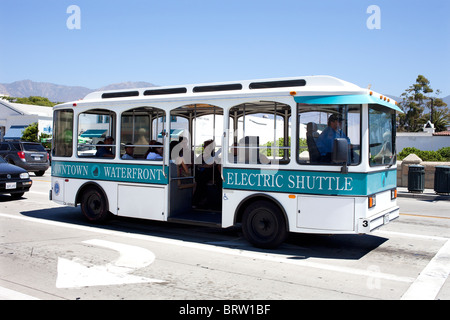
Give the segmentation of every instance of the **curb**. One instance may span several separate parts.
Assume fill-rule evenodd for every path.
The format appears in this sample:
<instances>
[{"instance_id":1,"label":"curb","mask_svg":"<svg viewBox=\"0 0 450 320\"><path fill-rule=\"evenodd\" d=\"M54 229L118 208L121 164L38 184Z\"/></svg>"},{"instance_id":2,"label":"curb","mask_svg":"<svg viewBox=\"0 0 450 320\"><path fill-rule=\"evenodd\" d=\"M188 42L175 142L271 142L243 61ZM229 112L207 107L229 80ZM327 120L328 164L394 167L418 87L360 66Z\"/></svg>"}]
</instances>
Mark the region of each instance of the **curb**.
<instances>
[{"instance_id":1,"label":"curb","mask_svg":"<svg viewBox=\"0 0 450 320\"><path fill-rule=\"evenodd\" d=\"M413 198L426 200L439 201L443 200L446 201L450 201L450 195L444 194L438 194L433 190L425 189L424 192L409 192L407 188L398 188L398 192L397 196L399 197L406 198Z\"/></svg>"}]
</instances>

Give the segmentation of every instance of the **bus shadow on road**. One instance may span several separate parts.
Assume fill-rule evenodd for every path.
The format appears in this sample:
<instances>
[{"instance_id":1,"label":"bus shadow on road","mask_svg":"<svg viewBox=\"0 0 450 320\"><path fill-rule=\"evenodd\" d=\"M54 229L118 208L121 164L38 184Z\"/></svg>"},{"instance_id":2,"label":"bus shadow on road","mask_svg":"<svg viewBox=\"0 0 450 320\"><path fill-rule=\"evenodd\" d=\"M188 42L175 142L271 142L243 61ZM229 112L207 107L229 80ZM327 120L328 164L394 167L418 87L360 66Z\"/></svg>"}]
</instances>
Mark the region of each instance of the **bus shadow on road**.
<instances>
[{"instance_id":1,"label":"bus shadow on road","mask_svg":"<svg viewBox=\"0 0 450 320\"><path fill-rule=\"evenodd\" d=\"M372 235L339 235L305 234L291 233L285 243L275 249L262 249L254 247L245 240L239 226L226 229L173 223L113 216L106 224L92 224L83 217L80 208L68 207L58 207L45 209L20 212L27 217L35 218L81 226L91 227L106 230L158 237L168 239L240 250L263 253L268 253L289 259L300 260L311 258L333 259L340 260L358 260L378 247L389 239Z\"/></svg>"},{"instance_id":2,"label":"bus shadow on road","mask_svg":"<svg viewBox=\"0 0 450 320\"><path fill-rule=\"evenodd\" d=\"M302 249L305 251L305 259L309 257L333 259L358 260L377 248L387 241L389 240L383 237L366 234L357 235L359 234L332 235L320 234L299 234L290 234L289 238L286 242L287 245L297 246L297 250ZM291 257L291 259L300 259L295 257Z\"/></svg>"}]
</instances>

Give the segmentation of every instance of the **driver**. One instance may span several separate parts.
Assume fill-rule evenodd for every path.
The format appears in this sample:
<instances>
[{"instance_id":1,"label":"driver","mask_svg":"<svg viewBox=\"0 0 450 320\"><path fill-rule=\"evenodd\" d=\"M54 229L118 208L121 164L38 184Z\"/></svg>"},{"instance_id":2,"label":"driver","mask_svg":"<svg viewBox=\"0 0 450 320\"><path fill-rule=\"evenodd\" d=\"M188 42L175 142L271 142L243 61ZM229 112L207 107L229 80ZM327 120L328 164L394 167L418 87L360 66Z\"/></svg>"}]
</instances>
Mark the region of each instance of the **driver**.
<instances>
[{"instance_id":1,"label":"driver","mask_svg":"<svg viewBox=\"0 0 450 320\"><path fill-rule=\"evenodd\" d=\"M316 141L316 144L322 157L322 161L331 162L331 155L333 151L333 143L336 138L345 138L350 145L350 140L345 134L342 130L342 118L337 114L332 114L328 120L328 125L326 129L320 134Z\"/></svg>"}]
</instances>

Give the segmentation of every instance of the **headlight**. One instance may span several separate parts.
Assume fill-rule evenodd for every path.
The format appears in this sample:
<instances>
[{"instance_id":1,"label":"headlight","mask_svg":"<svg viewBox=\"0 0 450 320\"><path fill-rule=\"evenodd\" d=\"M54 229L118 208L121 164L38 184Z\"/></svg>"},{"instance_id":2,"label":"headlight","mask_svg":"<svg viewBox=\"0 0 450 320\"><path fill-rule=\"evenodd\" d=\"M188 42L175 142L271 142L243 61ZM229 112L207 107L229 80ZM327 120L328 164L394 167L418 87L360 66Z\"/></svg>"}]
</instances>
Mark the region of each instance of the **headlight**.
<instances>
[{"instance_id":1,"label":"headlight","mask_svg":"<svg viewBox=\"0 0 450 320\"><path fill-rule=\"evenodd\" d=\"M29 177L29 175L26 171L25 173L21 173L20 176L21 179L28 179Z\"/></svg>"}]
</instances>

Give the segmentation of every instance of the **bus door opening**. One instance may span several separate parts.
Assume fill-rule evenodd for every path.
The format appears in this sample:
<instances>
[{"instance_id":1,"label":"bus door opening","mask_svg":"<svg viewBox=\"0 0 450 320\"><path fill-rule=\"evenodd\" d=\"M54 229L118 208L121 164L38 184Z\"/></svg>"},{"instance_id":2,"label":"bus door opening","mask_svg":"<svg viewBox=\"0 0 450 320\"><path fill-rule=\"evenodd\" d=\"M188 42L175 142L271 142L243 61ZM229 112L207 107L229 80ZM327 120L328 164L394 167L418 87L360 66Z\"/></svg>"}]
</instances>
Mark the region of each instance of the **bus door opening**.
<instances>
[{"instance_id":1,"label":"bus door opening","mask_svg":"<svg viewBox=\"0 0 450 320\"><path fill-rule=\"evenodd\" d=\"M196 104L180 107L171 112L170 130L171 134L170 139L170 217L198 221L221 223L222 189L221 160L223 126L223 109L209 104Z\"/></svg>"}]
</instances>

